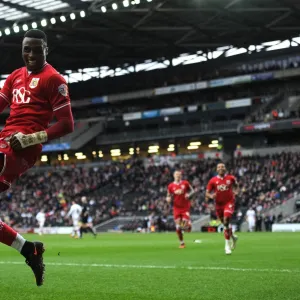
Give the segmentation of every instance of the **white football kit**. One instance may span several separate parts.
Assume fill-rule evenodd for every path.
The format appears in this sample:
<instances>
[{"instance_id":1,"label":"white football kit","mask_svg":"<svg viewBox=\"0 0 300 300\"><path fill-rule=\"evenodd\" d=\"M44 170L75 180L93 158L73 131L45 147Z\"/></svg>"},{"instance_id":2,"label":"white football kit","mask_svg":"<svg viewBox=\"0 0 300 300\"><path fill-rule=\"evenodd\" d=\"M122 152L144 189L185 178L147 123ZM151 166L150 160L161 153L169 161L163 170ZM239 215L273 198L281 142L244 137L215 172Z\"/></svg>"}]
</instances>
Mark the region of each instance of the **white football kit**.
<instances>
[{"instance_id":1,"label":"white football kit","mask_svg":"<svg viewBox=\"0 0 300 300\"><path fill-rule=\"evenodd\" d=\"M82 208L81 206L77 204L73 204L70 209L66 217L72 216L73 226L72 236L74 237L76 232L77 232L77 236L80 237L80 230L79 223L82 210Z\"/></svg>"},{"instance_id":2,"label":"white football kit","mask_svg":"<svg viewBox=\"0 0 300 300\"><path fill-rule=\"evenodd\" d=\"M254 210L250 208L246 213L248 224L249 231L252 232L254 229L255 228L256 214Z\"/></svg>"}]
</instances>

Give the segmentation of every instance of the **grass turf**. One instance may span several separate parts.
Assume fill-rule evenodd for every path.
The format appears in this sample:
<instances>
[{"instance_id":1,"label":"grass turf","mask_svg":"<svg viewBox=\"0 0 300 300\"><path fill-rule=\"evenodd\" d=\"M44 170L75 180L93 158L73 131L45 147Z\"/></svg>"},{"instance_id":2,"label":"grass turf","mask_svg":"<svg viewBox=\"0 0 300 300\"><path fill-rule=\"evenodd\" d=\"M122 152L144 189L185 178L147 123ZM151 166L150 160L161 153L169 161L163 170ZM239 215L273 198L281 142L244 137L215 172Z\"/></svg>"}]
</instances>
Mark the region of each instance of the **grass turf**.
<instances>
[{"instance_id":1,"label":"grass turf","mask_svg":"<svg viewBox=\"0 0 300 300\"><path fill-rule=\"evenodd\" d=\"M144 299L159 300L180 299L227 300L255 300L259 299L268 300L285 300L300 299L300 252L299 233L261 233L241 234L237 248L230 257L224 255L224 241L221 234L190 234L185 237L187 249L179 249L175 233L167 234L101 234L95 239L90 235L85 235L84 240L74 240L67 236L46 236L38 237L29 235L28 240L38 239L46 243L45 261L47 265L46 270L46 280L44 286L40 288L36 288L30 268L25 265L21 256L14 250L4 245L0 246L0 265L1 299L10 300L53 300L69 300L114 299L139 300ZM200 244L193 243L194 238L202 240Z\"/></svg>"}]
</instances>

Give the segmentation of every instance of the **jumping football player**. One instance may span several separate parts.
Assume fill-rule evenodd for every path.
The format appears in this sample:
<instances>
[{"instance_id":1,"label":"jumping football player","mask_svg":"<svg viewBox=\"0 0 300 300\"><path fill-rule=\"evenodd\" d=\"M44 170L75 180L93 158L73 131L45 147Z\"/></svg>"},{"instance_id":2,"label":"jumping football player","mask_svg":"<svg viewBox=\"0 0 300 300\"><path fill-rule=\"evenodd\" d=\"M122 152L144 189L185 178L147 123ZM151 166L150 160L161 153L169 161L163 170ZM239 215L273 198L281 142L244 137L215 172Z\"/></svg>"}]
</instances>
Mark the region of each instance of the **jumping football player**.
<instances>
[{"instance_id":1,"label":"jumping football player","mask_svg":"<svg viewBox=\"0 0 300 300\"><path fill-rule=\"evenodd\" d=\"M183 232L191 232L190 208L191 204L191 200L194 194L194 190L188 181L182 179L182 175L181 171L174 171L174 182L168 185L168 188L166 200L170 203L173 195L173 209L174 219L176 226L176 232L178 236L180 243L179 248L185 248L185 244L183 238Z\"/></svg>"},{"instance_id":2,"label":"jumping football player","mask_svg":"<svg viewBox=\"0 0 300 300\"><path fill-rule=\"evenodd\" d=\"M231 254L231 250L235 248L236 244L238 238L232 233L232 229L230 223L232 216L234 212L235 201L235 197L238 193L238 185L236 179L233 175L226 174L226 169L225 164L219 163L217 166L217 171L218 175L212 178L208 183L206 191L206 202L210 199L215 200L216 210L217 215L223 224L224 226L225 248L225 254ZM232 239L232 243L230 246L230 237Z\"/></svg>"},{"instance_id":3,"label":"jumping football player","mask_svg":"<svg viewBox=\"0 0 300 300\"><path fill-rule=\"evenodd\" d=\"M9 105L10 114L0 135L0 193L10 188L12 183L22 174L33 166L40 157L43 143L66 135L74 130L74 125L67 85L64 79L51 65L46 62L46 57L48 53L47 40L45 33L39 30L29 30L24 36L22 43L22 55L25 67L16 70L8 76L3 87L0 91L0 113ZM31 242L26 240L13 229L1 221L0 226L0 242L12 247L18 251L25 257L27 265L29 265L34 273L37 285L42 286L44 279L45 266L43 260L44 245L40 242ZM52 127L48 127L54 115L58 120Z\"/></svg>"}]
</instances>

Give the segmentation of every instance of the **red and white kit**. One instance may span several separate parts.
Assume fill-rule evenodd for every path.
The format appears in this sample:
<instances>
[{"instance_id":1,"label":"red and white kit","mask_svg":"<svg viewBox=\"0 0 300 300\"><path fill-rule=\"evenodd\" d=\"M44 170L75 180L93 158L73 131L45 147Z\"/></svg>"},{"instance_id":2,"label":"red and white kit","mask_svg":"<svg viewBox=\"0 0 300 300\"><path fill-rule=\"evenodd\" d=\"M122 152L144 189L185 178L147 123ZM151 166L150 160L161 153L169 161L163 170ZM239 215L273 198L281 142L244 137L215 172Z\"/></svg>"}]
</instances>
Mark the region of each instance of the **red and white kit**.
<instances>
[{"instance_id":1,"label":"red and white kit","mask_svg":"<svg viewBox=\"0 0 300 300\"><path fill-rule=\"evenodd\" d=\"M207 186L207 191L216 193L215 203L216 205L216 212L219 218L227 217L231 218L234 212L235 202L235 198L233 192L233 187L236 183L236 178L232 175L226 175L223 177L218 176L213 177L209 182Z\"/></svg>"},{"instance_id":2,"label":"red and white kit","mask_svg":"<svg viewBox=\"0 0 300 300\"><path fill-rule=\"evenodd\" d=\"M190 185L188 181L184 180L183 180L178 183L174 182L170 184L169 183L168 190L169 194L173 195L173 210L174 220L179 220L177 219L185 220L189 222L190 222L190 209L191 203L189 199L186 196L190 189Z\"/></svg>"},{"instance_id":3,"label":"red and white kit","mask_svg":"<svg viewBox=\"0 0 300 300\"><path fill-rule=\"evenodd\" d=\"M64 117L67 122L73 121L67 84L63 77L49 64L46 62L43 68L39 73L31 73L24 67L16 70L7 78L3 88L0 91L0 112L4 110L6 106L10 106L10 115L3 130L0 134L0 193L10 187L12 182L28 169L32 167L39 158L41 153L42 145L35 145L16 152L13 151L9 144L9 139L12 134L19 132L25 134L29 134L46 130L49 140L65 135ZM52 128L48 128L50 122L55 114L58 121Z\"/></svg>"}]
</instances>

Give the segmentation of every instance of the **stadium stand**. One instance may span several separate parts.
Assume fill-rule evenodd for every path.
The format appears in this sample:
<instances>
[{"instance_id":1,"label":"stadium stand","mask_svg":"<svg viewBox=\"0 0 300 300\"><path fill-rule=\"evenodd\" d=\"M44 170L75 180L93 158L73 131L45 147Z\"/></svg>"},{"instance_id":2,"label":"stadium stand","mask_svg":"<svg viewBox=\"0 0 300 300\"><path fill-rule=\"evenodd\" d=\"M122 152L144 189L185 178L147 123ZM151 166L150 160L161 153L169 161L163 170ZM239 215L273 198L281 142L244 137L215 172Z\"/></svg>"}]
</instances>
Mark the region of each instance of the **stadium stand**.
<instances>
[{"instance_id":1,"label":"stadium stand","mask_svg":"<svg viewBox=\"0 0 300 300\"><path fill-rule=\"evenodd\" d=\"M167 218L171 213L170 206L165 202L166 188L167 184L172 182L172 171L176 168L182 169L184 175L193 185L197 193L192 209L193 215L210 214L214 219L215 215L212 205L204 203L204 192L208 181L215 173L215 167L218 160L207 160L185 161L173 166L166 164L158 166L152 164L146 168L142 160L131 160L123 163L118 162L108 166L101 166L90 168L79 167L61 168L53 168L44 173L38 171L24 174L16 184L13 189L2 196L1 207L1 217L16 227L31 227L35 225L35 216L42 207L47 213L47 226L60 226L70 224L64 218L72 200L80 201L81 195L87 195L91 208L94 225L114 217L136 215L140 219L131 221L122 228L126 230L133 230L142 227L143 219L153 212L158 216ZM300 192L300 176L298 172L300 165L300 153L283 153L265 157L237 157L232 163L228 162L228 169L239 179L240 191L236 208L244 213L251 205L258 212L262 213L275 206L283 203ZM168 230L174 228L170 220L166 224Z\"/></svg>"}]
</instances>

